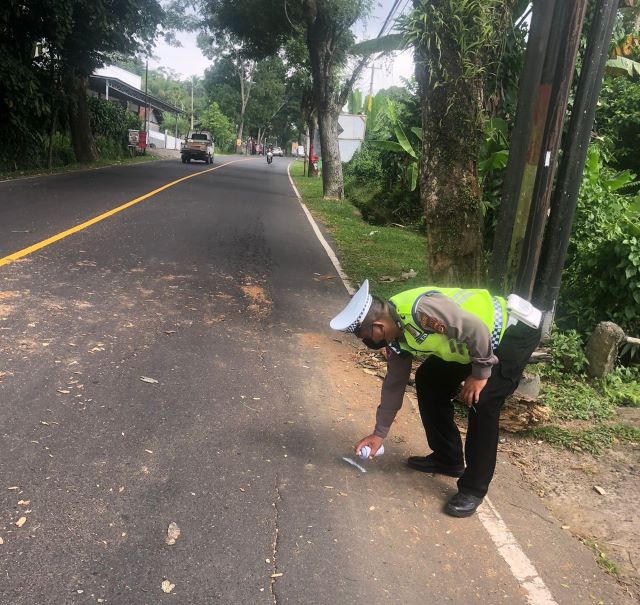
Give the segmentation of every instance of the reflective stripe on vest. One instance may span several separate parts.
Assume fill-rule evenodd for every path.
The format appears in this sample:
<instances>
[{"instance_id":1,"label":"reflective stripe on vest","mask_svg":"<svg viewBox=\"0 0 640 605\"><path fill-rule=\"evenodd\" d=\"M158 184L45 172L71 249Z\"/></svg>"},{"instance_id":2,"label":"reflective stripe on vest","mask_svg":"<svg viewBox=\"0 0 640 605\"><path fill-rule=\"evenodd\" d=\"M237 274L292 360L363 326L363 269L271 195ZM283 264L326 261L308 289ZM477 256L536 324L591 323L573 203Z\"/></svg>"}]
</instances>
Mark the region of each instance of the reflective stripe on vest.
<instances>
[{"instance_id":1,"label":"reflective stripe on vest","mask_svg":"<svg viewBox=\"0 0 640 605\"><path fill-rule=\"evenodd\" d=\"M390 299L402 321L405 341L398 342L401 348L412 353L433 354L447 361L462 363L470 363L470 358L466 345L443 334L425 332L419 322L417 307L422 297L437 294L446 295L464 310L476 316L486 325L491 337L492 348L496 350L506 327L506 301L499 297L494 297L486 290L476 289L440 288L428 286L402 292Z\"/></svg>"}]
</instances>

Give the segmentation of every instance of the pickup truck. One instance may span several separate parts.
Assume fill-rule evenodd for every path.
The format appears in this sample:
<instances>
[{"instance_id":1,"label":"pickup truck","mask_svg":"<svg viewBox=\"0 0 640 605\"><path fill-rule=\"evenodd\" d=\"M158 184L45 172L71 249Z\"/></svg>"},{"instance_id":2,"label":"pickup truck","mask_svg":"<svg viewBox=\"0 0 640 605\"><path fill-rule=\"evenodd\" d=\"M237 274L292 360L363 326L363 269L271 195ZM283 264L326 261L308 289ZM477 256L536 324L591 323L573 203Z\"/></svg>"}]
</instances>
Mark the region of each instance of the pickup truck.
<instances>
[{"instance_id":1,"label":"pickup truck","mask_svg":"<svg viewBox=\"0 0 640 605\"><path fill-rule=\"evenodd\" d=\"M186 163L192 160L200 160L212 165L214 158L214 143L212 135L206 131L190 131L185 140L181 145L181 157L182 163Z\"/></svg>"}]
</instances>

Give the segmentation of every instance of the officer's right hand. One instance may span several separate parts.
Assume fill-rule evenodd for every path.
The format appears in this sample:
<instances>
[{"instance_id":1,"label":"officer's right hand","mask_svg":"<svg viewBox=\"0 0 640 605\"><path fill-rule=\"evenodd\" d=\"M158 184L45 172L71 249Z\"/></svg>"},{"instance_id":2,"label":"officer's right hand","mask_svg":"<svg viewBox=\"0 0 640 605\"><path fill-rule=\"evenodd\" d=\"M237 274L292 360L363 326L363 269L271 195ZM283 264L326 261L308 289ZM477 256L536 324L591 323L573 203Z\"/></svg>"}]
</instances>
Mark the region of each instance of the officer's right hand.
<instances>
[{"instance_id":1,"label":"officer's right hand","mask_svg":"<svg viewBox=\"0 0 640 605\"><path fill-rule=\"evenodd\" d=\"M373 458L378 450L381 446L383 442L383 438L373 434L372 434L358 441L354 448L356 455L360 456L360 451L363 446L368 446L372 449L369 456L369 460Z\"/></svg>"}]
</instances>

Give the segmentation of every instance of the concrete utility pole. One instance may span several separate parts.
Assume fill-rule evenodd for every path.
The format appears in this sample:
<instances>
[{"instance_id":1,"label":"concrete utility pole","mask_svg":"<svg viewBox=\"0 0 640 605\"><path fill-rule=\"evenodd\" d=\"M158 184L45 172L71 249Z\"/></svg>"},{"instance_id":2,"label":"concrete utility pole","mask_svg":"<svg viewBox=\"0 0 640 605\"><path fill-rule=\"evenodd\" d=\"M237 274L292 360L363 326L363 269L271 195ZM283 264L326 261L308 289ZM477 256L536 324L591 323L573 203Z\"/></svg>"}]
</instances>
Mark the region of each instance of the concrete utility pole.
<instances>
[{"instance_id":1,"label":"concrete utility pole","mask_svg":"<svg viewBox=\"0 0 640 605\"><path fill-rule=\"evenodd\" d=\"M568 3L563 0L536 0L533 5L532 20L520 83L516 118L511 137L511 145L494 245L490 279L494 290L506 292L515 291L527 299L531 297L543 236L561 132L586 8L587 0L578 0Z\"/></svg>"},{"instance_id":2,"label":"concrete utility pole","mask_svg":"<svg viewBox=\"0 0 640 605\"><path fill-rule=\"evenodd\" d=\"M551 212L544 243L540 269L536 280L534 302L546 310L554 312L559 294L562 272L566 258L574 215L599 95L613 29L617 14L619 0L597 0L593 20L589 29L587 45L568 130L562 159L560 163L555 191L551 203Z\"/></svg>"},{"instance_id":3,"label":"concrete utility pole","mask_svg":"<svg viewBox=\"0 0 640 605\"><path fill-rule=\"evenodd\" d=\"M560 2L554 12L554 25L560 24L553 28L547 58L543 68L542 81L551 83L551 94L538 161L538 168L534 185L526 232L523 240L515 286L515 292L528 299L532 296L542 247L545 227L549 213L549 204L566 110L574 72L587 5L587 1L577 1L572 3Z\"/></svg>"}]
</instances>

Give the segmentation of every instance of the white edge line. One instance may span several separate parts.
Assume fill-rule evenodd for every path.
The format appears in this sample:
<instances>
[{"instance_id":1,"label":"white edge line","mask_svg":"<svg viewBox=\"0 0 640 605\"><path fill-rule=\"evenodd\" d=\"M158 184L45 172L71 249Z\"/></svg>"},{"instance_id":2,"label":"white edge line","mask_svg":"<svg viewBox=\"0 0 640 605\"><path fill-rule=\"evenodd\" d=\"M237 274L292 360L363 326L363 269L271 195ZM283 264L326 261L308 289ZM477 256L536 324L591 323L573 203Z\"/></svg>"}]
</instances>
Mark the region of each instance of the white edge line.
<instances>
[{"instance_id":1,"label":"white edge line","mask_svg":"<svg viewBox=\"0 0 640 605\"><path fill-rule=\"evenodd\" d=\"M556 601L531 562L521 548L515 537L507 526L491 501L485 497L484 504L478 508L477 512L479 519L494 543L499 553L506 562L515 578L526 593L527 601L532 605L557 605Z\"/></svg>"},{"instance_id":2,"label":"white edge line","mask_svg":"<svg viewBox=\"0 0 640 605\"><path fill-rule=\"evenodd\" d=\"M506 562L515 578L526 592L528 602L532 605L557 605L557 603L535 568L521 548L515 537L505 523L495 507L486 496L483 503L487 506L481 506L477 512L479 520L493 541L499 553ZM305 204L290 175L290 162L287 167L287 173L292 187L313 229L332 262L350 295L355 293L335 254L321 232ZM348 463L354 463L350 459Z\"/></svg>"},{"instance_id":3,"label":"white edge line","mask_svg":"<svg viewBox=\"0 0 640 605\"><path fill-rule=\"evenodd\" d=\"M336 255L324 237L314 219L306 206L303 202L300 194L290 175L290 167L293 162L290 162L287 166L287 173L289 180L298 200L308 219L316 235L329 257L342 281L348 293L351 295L355 294L355 290L345 272L344 272Z\"/></svg>"}]
</instances>

